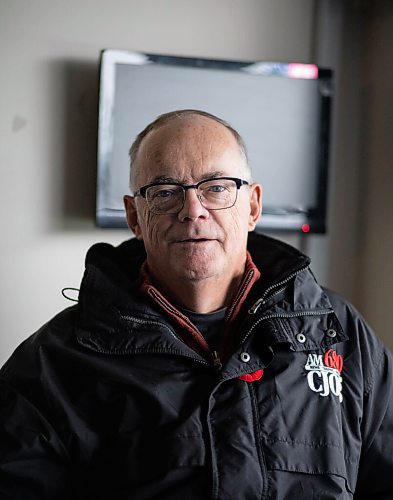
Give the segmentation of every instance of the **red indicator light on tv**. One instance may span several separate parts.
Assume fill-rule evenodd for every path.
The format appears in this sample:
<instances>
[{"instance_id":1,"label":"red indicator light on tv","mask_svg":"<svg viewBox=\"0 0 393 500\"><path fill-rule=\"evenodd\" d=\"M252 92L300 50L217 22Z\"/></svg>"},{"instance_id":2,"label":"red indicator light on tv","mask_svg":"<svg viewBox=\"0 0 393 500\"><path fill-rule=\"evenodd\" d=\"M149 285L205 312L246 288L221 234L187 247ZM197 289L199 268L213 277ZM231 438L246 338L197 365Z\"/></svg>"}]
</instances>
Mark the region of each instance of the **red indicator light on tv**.
<instances>
[{"instance_id":1,"label":"red indicator light on tv","mask_svg":"<svg viewBox=\"0 0 393 500\"><path fill-rule=\"evenodd\" d=\"M318 79L318 67L312 64L290 63L288 66L288 75L290 78L311 79Z\"/></svg>"},{"instance_id":2,"label":"red indicator light on tv","mask_svg":"<svg viewBox=\"0 0 393 500\"><path fill-rule=\"evenodd\" d=\"M310 225L306 223L301 226L301 231L304 233L309 233L310 231Z\"/></svg>"}]
</instances>

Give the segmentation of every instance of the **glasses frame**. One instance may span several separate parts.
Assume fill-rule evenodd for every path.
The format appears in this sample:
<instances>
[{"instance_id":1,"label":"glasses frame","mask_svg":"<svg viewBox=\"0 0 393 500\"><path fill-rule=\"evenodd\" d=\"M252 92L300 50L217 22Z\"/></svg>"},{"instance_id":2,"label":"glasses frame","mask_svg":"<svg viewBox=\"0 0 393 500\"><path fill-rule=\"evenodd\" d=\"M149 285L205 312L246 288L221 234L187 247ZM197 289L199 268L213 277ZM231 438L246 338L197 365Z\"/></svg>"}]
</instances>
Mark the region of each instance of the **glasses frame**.
<instances>
[{"instance_id":1,"label":"glasses frame","mask_svg":"<svg viewBox=\"0 0 393 500\"><path fill-rule=\"evenodd\" d=\"M137 190L134 194L134 198L139 196L145 199L149 209L151 212L157 215L167 215L176 214L180 212L183 208L185 203L186 197L186 191L190 189L195 189L197 194L198 199L202 206L207 210L224 210L232 207L236 204L238 191L244 185L251 185L248 181L238 178L224 176L226 177L215 177L202 180L195 184L190 185L186 185L178 182L164 182L164 181L152 183L143 186ZM236 196L233 204L227 207L219 208L206 208L202 202L201 198L198 194L198 189L200 185L207 182L215 181L219 181L222 180L230 180L236 183ZM183 190L183 201L181 207L177 211L173 212L157 212L151 209L148 201L146 197L147 191L150 187L159 186L161 185L180 186Z\"/></svg>"}]
</instances>

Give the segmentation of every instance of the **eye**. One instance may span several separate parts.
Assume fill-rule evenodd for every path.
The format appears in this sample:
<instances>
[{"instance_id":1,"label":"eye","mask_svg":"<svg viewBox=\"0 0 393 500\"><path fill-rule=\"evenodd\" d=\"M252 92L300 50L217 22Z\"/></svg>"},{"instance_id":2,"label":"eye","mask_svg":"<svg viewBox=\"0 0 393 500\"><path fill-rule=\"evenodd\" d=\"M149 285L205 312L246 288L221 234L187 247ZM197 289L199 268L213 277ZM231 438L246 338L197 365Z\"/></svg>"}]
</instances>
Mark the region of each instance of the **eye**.
<instances>
[{"instance_id":1,"label":"eye","mask_svg":"<svg viewBox=\"0 0 393 500\"><path fill-rule=\"evenodd\" d=\"M226 193L231 190L231 186L229 181L228 180L222 179L218 179L216 180L208 181L200 186L201 191L203 192L205 196L214 195L218 195Z\"/></svg>"},{"instance_id":2,"label":"eye","mask_svg":"<svg viewBox=\"0 0 393 500\"><path fill-rule=\"evenodd\" d=\"M147 193L147 197L150 201L155 202L167 202L173 199L177 199L181 193L181 188L176 185L157 185L149 188Z\"/></svg>"},{"instance_id":3,"label":"eye","mask_svg":"<svg viewBox=\"0 0 393 500\"><path fill-rule=\"evenodd\" d=\"M165 198L169 198L175 195L175 193L173 190L165 189L160 189L153 194L153 198L157 198L161 199Z\"/></svg>"},{"instance_id":4,"label":"eye","mask_svg":"<svg viewBox=\"0 0 393 500\"><path fill-rule=\"evenodd\" d=\"M224 186L220 184L215 184L207 187L208 191L215 193L219 193L225 191L225 186Z\"/></svg>"}]
</instances>

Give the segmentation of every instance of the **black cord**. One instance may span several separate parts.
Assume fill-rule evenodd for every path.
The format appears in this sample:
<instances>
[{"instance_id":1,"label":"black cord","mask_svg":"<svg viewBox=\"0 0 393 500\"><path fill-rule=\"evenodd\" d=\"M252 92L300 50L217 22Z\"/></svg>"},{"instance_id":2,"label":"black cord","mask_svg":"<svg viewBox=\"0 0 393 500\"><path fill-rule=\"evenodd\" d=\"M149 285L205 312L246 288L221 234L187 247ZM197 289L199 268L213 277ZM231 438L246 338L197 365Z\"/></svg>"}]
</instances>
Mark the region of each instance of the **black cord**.
<instances>
[{"instance_id":1,"label":"black cord","mask_svg":"<svg viewBox=\"0 0 393 500\"><path fill-rule=\"evenodd\" d=\"M66 292L69 291L75 291L79 293L79 289L70 287L66 287L62 289L61 292L64 298L73 302L78 302L79 299L78 298L76 299L67 295Z\"/></svg>"}]
</instances>

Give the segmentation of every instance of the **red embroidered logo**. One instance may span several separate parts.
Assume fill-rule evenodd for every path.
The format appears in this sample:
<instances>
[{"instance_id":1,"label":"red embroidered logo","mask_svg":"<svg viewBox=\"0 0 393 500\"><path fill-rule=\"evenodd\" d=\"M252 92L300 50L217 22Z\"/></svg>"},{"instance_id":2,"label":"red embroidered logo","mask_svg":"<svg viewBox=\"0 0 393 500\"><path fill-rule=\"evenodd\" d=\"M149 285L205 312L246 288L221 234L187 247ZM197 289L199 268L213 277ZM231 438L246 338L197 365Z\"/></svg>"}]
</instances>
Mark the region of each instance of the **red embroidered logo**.
<instances>
[{"instance_id":1,"label":"red embroidered logo","mask_svg":"<svg viewBox=\"0 0 393 500\"><path fill-rule=\"evenodd\" d=\"M239 379L247 382L251 382L256 381L262 378L264 372L263 369L259 369L261 370L257 370L254 372L249 374L245 374L241 376L238 377Z\"/></svg>"},{"instance_id":2,"label":"red embroidered logo","mask_svg":"<svg viewBox=\"0 0 393 500\"><path fill-rule=\"evenodd\" d=\"M337 354L337 352L332 349L329 349L325 354L323 358L324 365L330 368L334 368L335 369L340 373L342 372L343 364L343 359L341 355Z\"/></svg>"}]
</instances>

